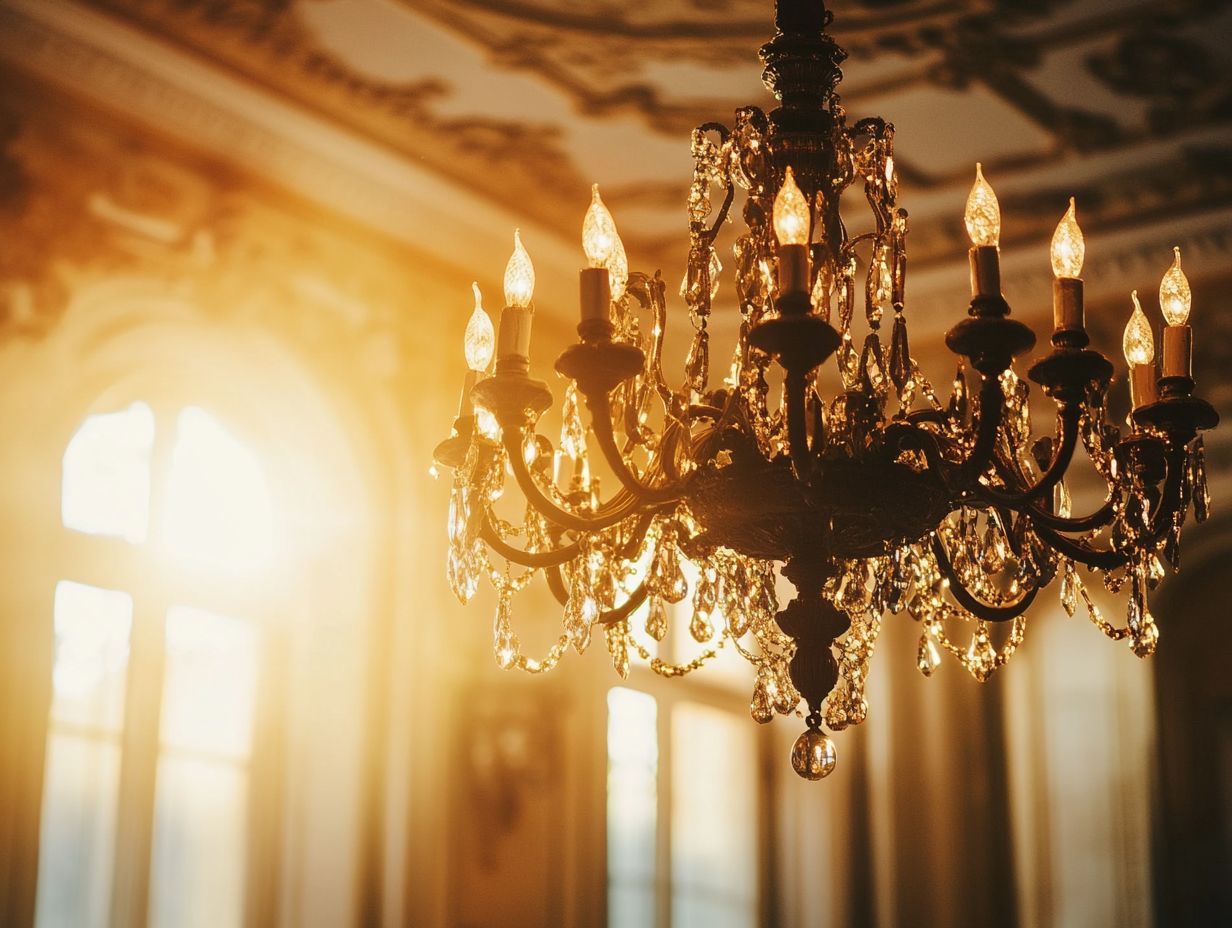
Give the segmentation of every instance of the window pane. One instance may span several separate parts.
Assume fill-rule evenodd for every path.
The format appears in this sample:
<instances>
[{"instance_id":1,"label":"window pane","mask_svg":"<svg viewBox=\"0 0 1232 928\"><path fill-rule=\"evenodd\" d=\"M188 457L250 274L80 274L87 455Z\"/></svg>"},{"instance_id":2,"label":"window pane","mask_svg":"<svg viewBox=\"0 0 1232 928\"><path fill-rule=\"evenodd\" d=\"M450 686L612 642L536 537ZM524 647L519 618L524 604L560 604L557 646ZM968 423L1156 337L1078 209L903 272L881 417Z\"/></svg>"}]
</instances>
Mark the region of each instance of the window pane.
<instances>
[{"instance_id":1,"label":"window pane","mask_svg":"<svg viewBox=\"0 0 1232 928\"><path fill-rule=\"evenodd\" d=\"M171 554L192 565L234 570L260 567L268 561L273 551L273 521L271 500L257 455L227 432L213 417L200 408L189 407L180 412L176 444L173 450L162 529L164 542Z\"/></svg>"},{"instance_id":2,"label":"window pane","mask_svg":"<svg viewBox=\"0 0 1232 928\"><path fill-rule=\"evenodd\" d=\"M656 835L658 746L657 741L657 707L653 696L625 688L612 688L608 694L607 865L608 873L608 928L649 928L655 924Z\"/></svg>"},{"instance_id":3,"label":"window pane","mask_svg":"<svg viewBox=\"0 0 1232 928\"><path fill-rule=\"evenodd\" d=\"M131 596L124 592L102 589L69 581L60 581L55 589L54 610L55 650L51 720L117 733L122 728L133 603Z\"/></svg>"},{"instance_id":4,"label":"window pane","mask_svg":"<svg viewBox=\"0 0 1232 928\"><path fill-rule=\"evenodd\" d=\"M115 826L120 759L119 745L109 740L52 732L48 739L40 839L36 918L36 928L104 928L108 921L115 836Z\"/></svg>"},{"instance_id":5,"label":"window pane","mask_svg":"<svg viewBox=\"0 0 1232 928\"><path fill-rule=\"evenodd\" d=\"M63 458L62 521L65 526L80 532L117 537L136 543L145 541L148 529L150 498L150 459L154 436L154 415L145 403L135 403L125 411L89 416L70 441Z\"/></svg>"},{"instance_id":6,"label":"window pane","mask_svg":"<svg viewBox=\"0 0 1232 928\"><path fill-rule=\"evenodd\" d=\"M681 703L672 712L672 928L754 928L757 923L758 881L758 754L755 727L748 724L747 716L693 703Z\"/></svg>"},{"instance_id":7,"label":"window pane","mask_svg":"<svg viewBox=\"0 0 1232 928\"><path fill-rule=\"evenodd\" d=\"M150 905L149 928L239 928L243 923L244 876L246 864L246 839L247 771L231 762L205 760L165 753L158 763Z\"/></svg>"},{"instance_id":8,"label":"window pane","mask_svg":"<svg viewBox=\"0 0 1232 928\"><path fill-rule=\"evenodd\" d=\"M257 680L257 634L252 624L192 607L174 606L168 612L166 626L166 660L160 737L165 748L176 748L239 760L247 759L251 744Z\"/></svg>"},{"instance_id":9,"label":"window pane","mask_svg":"<svg viewBox=\"0 0 1232 928\"><path fill-rule=\"evenodd\" d=\"M152 928L225 928L242 925L247 842L247 766L253 733L258 667L258 635L250 623L190 607L176 606L168 611L166 627L166 657L161 723L162 752L158 763L150 905Z\"/></svg>"}]
</instances>

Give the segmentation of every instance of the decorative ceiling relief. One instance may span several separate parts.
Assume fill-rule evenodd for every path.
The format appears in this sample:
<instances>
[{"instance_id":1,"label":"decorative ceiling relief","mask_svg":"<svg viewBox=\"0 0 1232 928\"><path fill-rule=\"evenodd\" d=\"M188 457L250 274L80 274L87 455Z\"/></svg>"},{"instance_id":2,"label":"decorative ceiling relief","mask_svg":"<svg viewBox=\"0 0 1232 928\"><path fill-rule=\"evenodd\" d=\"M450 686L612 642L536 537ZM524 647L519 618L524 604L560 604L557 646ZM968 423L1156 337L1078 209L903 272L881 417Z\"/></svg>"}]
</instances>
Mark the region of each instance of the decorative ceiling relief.
<instances>
[{"instance_id":1,"label":"decorative ceiling relief","mask_svg":"<svg viewBox=\"0 0 1232 928\"><path fill-rule=\"evenodd\" d=\"M405 310L406 254L381 238L338 229L337 217L315 213L140 132L76 111L72 104L2 71L4 92L0 97L0 233L6 245L0 252L0 323L8 333L36 338L52 331L75 294L94 284L123 280L163 282L167 295L198 308L209 320L268 329L309 355L336 360L339 344L348 344L368 374L380 381L413 374L420 367L404 362L422 349L423 325L448 325L432 314L416 316L413 327ZM425 299L437 298L429 283L420 287Z\"/></svg>"},{"instance_id":2,"label":"decorative ceiling relief","mask_svg":"<svg viewBox=\"0 0 1232 928\"><path fill-rule=\"evenodd\" d=\"M737 103L761 95L751 50L770 34L771 5L763 0L641 0L581 3L553 0L85 0L90 5L150 32L385 145L514 213L571 237L591 181L598 181L627 232L631 255L674 276L682 265L688 223L678 206L687 189L688 136L692 127L713 119L730 122ZM1006 248L1044 243L1069 195L1076 195L1092 236L1169 216L1199 216L1232 207L1232 191L1219 174L1193 175L1220 163L1232 146L1232 75L1225 37L1231 28L1228 1L1161 3L1137 0L851 0L835 6L834 34L851 52L842 102L853 118L879 111L900 128L897 171L912 206L913 271L959 265L964 241L958 215L972 166L978 158L1006 193ZM1041 263L1037 284L1047 287L1047 268Z\"/></svg>"}]
</instances>

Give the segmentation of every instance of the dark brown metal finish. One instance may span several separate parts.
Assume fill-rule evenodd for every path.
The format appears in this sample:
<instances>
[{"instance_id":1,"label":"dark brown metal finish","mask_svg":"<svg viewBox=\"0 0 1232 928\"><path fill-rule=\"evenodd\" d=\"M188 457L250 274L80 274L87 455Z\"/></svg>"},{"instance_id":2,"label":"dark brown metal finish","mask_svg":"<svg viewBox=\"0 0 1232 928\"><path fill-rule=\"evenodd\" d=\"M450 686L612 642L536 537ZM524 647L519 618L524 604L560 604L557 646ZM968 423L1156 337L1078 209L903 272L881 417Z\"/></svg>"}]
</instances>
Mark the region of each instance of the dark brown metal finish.
<instances>
[{"instance_id":1,"label":"dark brown metal finish","mask_svg":"<svg viewBox=\"0 0 1232 928\"><path fill-rule=\"evenodd\" d=\"M643 351L635 346L620 342L607 341L590 343L585 342L573 345L566 349L556 361L555 368L560 374L577 382L579 390L586 396L605 395L622 382L637 375L643 368L646 359Z\"/></svg>"},{"instance_id":2,"label":"dark brown metal finish","mask_svg":"<svg viewBox=\"0 0 1232 928\"><path fill-rule=\"evenodd\" d=\"M750 344L776 358L786 370L806 374L829 358L839 346L841 339L837 331L818 316L809 314L784 316L763 321L751 331L749 338Z\"/></svg>"},{"instance_id":3,"label":"dark brown metal finish","mask_svg":"<svg viewBox=\"0 0 1232 928\"><path fill-rule=\"evenodd\" d=\"M1190 440L1200 431L1212 429L1218 425L1220 417L1211 404L1199 398L1187 396L1170 399L1164 399L1136 410L1133 415L1136 422L1153 427L1168 435L1184 441Z\"/></svg>"},{"instance_id":4,"label":"dark brown metal finish","mask_svg":"<svg viewBox=\"0 0 1232 928\"><path fill-rule=\"evenodd\" d=\"M433 460L441 466L456 469L464 463L472 441L473 430L469 430L464 434L455 430L454 434L437 445L433 453Z\"/></svg>"},{"instance_id":5,"label":"dark brown metal finish","mask_svg":"<svg viewBox=\"0 0 1232 928\"><path fill-rule=\"evenodd\" d=\"M528 421L534 420L552 406L553 396L545 383L522 374L499 372L477 384L472 393L475 404L491 413L502 427L516 429Z\"/></svg>"},{"instance_id":6,"label":"dark brown metal finish","mask_svg":"<svg viewBox=\"0 0 1232 928\"><path fill-rule=\"evenodd\" d=\"M732 455L728 466L708 465L696 476L689 495L691 510L703 528L699 540L707 545L727 547L751 557L772 560L788 560L808 551L822 551L834 557L858 558L882 555L894 545L915 541L932 531L952 506L948 494L935 474L919 472L874 453L858 460L839 458L817 460L810 485L802 485L796 478L786 456L767 461L748 440L733 433L722 445Z\"/></svg>"},{"instance_id":7,"label":"dark brown metal finish","mask_svg":"<svg viewBox=\"0 0 1232 928\"><path fill-rule=\"evenodd\" d=\"M1113 366L1101 353L1088 349L1061 348L1056 350L1033 364L1028 372L1029 379L1043 387L1047 396L1060 400L1075 401L1081 400L1089 383L1108 384L1113 374Z\"/></svg>"},{"instance_id":8,"label":"dark brown metal finish","mask_svg":"<svg viewBox=\"0 0 1232 928\"><path fill-rule=\"evenodd\" d=\"M987 377L996 377L1008 369L1014 357L1030 350L1035 345L1035 336L1031 329L1021 322L1002 316L988 315L970 317L957 324L946 334L946 343L950 350L969 359L973 367Z\"/></svg>"}]
</instances>

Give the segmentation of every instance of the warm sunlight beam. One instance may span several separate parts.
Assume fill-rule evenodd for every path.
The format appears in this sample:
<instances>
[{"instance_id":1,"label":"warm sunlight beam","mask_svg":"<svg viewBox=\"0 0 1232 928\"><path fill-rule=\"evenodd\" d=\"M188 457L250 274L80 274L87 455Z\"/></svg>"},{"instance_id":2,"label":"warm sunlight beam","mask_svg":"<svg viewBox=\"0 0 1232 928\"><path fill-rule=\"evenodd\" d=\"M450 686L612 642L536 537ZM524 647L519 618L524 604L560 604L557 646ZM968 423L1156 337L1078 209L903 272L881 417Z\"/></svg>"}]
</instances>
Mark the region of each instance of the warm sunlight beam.
<instances>
[{"instance_id":1,"label":"warm sunlight beam","mask_svg":"<svg viewBox=\"0 0 1232 928\"><path fill-rule=\"evenodd\" d=\"M162 540L167 552L187 565L240 572L267 566L274 551L273 507L263 471L256 455L225 430L213 417L198 407L187 407L180 413L162 521Z\"/></svg>"},{"instance_id":2,"label":"warm sunlight beam","mask_svg":"<svg viewBox=\"0 0 1232 928\"><path fill-rule=\"evenodd\" d=\"M150 459L155 430L154 416L149 406L143 403L134 403L125 410L87 417L68 445L63 458L62 521L67 528L86 533L122 538L133 543L145 542L147 536L150 500Z\"/></svg>"}]
</instances>

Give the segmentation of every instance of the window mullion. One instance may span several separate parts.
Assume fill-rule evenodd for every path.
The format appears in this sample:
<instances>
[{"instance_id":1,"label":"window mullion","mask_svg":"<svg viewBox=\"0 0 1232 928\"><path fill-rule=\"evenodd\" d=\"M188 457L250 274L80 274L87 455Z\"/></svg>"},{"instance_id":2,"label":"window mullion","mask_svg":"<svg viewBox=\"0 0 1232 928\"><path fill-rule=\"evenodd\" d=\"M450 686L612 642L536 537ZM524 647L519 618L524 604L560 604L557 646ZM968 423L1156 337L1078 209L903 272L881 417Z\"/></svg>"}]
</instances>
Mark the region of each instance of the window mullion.
<instances>
[{"instance_id":1,"label":"window mullion","mask_svg":"<svg viewBox=\"0 0 1232 928\"><path fill-rule=\"evenodd\" d=\"M135 598L119 794L111 914L112 928L145 928L148 920L151 857L165 657L166 616L169 605L155 555L175 437L174 418L163 410L157 411L151 470L150 522L146 545L134 549L135 559L144 568L145 580L144 598Z\"/></svg>"}]
</instances>

